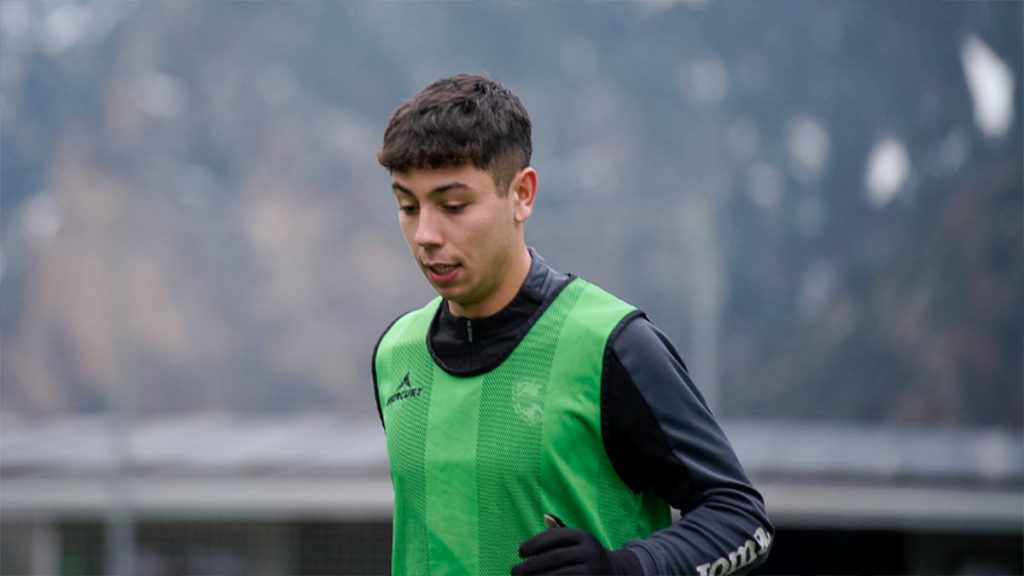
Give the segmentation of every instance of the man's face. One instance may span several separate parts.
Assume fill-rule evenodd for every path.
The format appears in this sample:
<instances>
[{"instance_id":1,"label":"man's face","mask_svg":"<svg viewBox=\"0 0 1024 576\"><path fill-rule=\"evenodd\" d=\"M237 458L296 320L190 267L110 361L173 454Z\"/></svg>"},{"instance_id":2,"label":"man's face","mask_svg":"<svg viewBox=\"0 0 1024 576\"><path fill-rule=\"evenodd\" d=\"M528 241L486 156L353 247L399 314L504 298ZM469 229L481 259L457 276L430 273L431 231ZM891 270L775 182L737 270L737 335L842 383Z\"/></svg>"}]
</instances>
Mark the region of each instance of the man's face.
<instances>
[{"instance_id":1,"label":"man's face","mask_svg":"<svg viewBox=\"0 0 1024 576\"><path fill-rule=\"evenodd\" d=\"M522 227L532 207L532 191L526 203L515 189L526 171L531 179L533 170L527 169L516 176L507 194L499 195L491 173L468 165L435 169L418 169L392 173L393 190L399 205L399 218L403 234L415 259L430 283L441 296L448 300L452 312L458 316L475 317L492 315L508 303L519 289L529 264Z\"/></svg>"}]
</instances>

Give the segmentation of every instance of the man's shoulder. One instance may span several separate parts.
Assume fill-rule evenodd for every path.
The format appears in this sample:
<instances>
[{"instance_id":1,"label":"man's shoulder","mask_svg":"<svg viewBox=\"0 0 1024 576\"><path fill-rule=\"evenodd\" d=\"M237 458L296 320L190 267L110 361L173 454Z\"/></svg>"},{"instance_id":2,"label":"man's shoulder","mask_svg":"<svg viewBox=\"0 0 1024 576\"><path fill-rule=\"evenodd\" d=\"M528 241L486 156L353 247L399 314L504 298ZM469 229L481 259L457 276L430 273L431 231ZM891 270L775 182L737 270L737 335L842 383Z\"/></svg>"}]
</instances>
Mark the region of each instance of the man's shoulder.
<instances>
[{"instance_id":1,"label":"man's shoulder","mask_svg":"<svg viewBox=\"0 0 1024 576\"><path fill-rule=\"evenodd\" d=\"M375 350L379 348L382 342L389 334L393 334L399 331L404 331L411 328L416 328L421 325L428 326L433 317L437 311L442 299L439 296L432 299L425 305L421 307L405 311L392 320L381 333L375 346Z\"/></svg>"},{"instance_id":2,"label":"man's shoulder","mask_svg":"<svg viewBox=\"0 0 1024 576\"><path fill-rule=\"evenodd\" d=\"M582 288L586 290L591 297L607 302L612 302L619 303L627 307L636 308L622 297L596 283L579 276L573 276L575 282L579 284Z\"/></svg>"},{"instance_id":3,"label":"man's shoulder","mask_svg":"<svg viewBox=\"0 0 1024 576\"><path fill-rule=\"evenodd\" d=\"M630 349L651 347L661 349L670 344L667 338L655 324L650 320L645 311L614 293L584 278L574 277L574 283L580 283L580 287L588 297L590 309L576 315L577 321L588 322L594 317L593 310L603 310L607 319L600 324L602 333L609 326L608 321L612 320L611 331L607 333L607 345L617 351L624 351Z\"/></svg>"},{"instance_id":4,"label":"man's shoulder","mask_svg":"<svg viewBox=\"0 0 1024 576\"><path fill-rule=\"evenodd\" d=\"M567 321L576 326L606 337L620 330L621 326L631 322L634 318L643 316L643 312L627 301L597 285L580 277L574 277L566 288L567 296L574 301L573 308L574 313L570 314Z\"/></svg>"}]
</instances>

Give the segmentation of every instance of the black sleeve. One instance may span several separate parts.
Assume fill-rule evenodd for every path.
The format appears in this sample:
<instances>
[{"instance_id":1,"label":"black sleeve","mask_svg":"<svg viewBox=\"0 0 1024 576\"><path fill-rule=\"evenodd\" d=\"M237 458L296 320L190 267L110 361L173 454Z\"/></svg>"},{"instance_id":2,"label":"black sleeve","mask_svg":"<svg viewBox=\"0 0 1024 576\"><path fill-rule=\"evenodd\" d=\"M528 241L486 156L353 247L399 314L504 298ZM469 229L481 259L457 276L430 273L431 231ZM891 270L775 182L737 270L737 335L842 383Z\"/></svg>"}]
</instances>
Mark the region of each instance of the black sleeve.
<instances>
[{"instance_id":1,"label":"black sleeve","mask_svg":"<svg viewBox=\"0 0 1024 576\"><path fill-rule=\"evenodd\" d=\"M687 368L666 336L639 313L624 319L610 337L605 352L602 387L602 432L607 453L620 477L635 492L652 491L681 513L680 520L644 539L629 542L625 547L637 555L647 574L729 574L746 572L764 562L774 534L760 494L752 487L728 441L687 372Z\"/></svg>"}]
</instances>

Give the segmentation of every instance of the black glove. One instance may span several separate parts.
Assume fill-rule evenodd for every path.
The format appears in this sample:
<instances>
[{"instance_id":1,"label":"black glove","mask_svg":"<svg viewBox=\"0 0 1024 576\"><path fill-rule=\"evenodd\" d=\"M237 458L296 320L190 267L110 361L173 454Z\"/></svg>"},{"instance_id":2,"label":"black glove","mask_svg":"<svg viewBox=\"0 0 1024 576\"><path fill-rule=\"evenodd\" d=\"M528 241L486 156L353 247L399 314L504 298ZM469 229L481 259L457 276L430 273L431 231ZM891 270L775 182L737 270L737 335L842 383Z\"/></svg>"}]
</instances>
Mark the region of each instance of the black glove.
<instances>
[{"instance_id":1,"label":"black glove","mask_svg":"<svg viewBox=\"0 0 1024 576\"><path fill-rule=\"evenodd\" d=\"M519 555L527 560L512 567L511 574L517 576L548 574L614 575L643 574L642 569L636 556L627 550L612 551L603 547L594 535L574 528L558 527L545 531L522 543L519 549Z\"/></svg>"}]
</instances>

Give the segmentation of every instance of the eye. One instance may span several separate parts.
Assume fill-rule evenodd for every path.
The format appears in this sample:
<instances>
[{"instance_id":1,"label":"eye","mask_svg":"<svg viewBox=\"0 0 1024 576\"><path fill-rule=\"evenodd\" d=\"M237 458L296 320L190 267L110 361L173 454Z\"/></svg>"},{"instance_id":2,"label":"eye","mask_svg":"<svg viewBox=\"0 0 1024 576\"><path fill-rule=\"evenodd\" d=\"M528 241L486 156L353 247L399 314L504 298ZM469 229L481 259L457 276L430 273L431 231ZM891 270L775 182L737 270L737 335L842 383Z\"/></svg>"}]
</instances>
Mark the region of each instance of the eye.
<instances>
[{"instance_id":1,"label":"eye","mask_svg":"<svg viewBox=\"0 0 1024 576\"><path fill-rule=\"evenodd\" d=\"M408 216L414 216L418 211L418 205L412 204L400 204L399 209L402 214Z\"/></svg>"},{"instance_id":2,"label":"eye","mask_svg":"<svg viewBox=\"0 0 1024 576\"><path fill-rule=\"evenodd\" d=\"M466 206L466 204L444 204L443 207L445 211L452 214L456 214L461 212Z\"/></svg>"}]
</instances>

